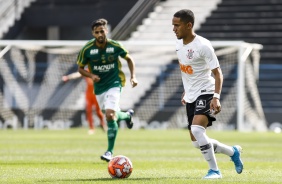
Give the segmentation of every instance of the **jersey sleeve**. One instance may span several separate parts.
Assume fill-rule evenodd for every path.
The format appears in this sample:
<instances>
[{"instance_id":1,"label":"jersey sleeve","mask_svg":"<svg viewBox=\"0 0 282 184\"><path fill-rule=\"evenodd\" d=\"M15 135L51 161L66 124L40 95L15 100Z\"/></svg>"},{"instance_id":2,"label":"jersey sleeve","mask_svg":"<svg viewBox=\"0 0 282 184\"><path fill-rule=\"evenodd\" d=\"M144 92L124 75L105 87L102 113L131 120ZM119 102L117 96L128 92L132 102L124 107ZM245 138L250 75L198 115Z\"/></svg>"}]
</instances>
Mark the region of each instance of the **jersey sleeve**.
<instances>
[{"instance_id":1,"label":"jersey sleeve","mask_svg":"<svg viewBox=\"0 0 282 184\"><path fill-rule=\"evenodd\" d=\"M129 53L128 50L125 49L122 44L118 43L117 43L119 50L119 56L122 56L120 57L125 58L128 54Z\"/></svg>"},{"instance_id":2,"label":"jersey sleeve","mask_svg":"<svg viewBox=\"0 0 282 184\"><path fill-rule=\"evenodd\" d=\"M215 69L216 68L220 67L218 59L216 55L212 46L210 45L204 45L202 49L202 55L205 61L208 65L211 70Z\"/></svg>"},{"instance_id":3,"label":"jersey sleeve","mask_svg":"<svg viewBox=\"0 0 282 184\"><path fill-rule=\"evenodd\" d=\"M129 53L128 50L125 49L122 44L114 40L108 39L108 40L111 44L112 45L115 47L115 53L119 55L120 57L125 58L128 54Z\"/></svg>"},{"instance_id":4,"label":"jersey sleeve","mask_svg":"<svg viewBox=\"0 0 282 184\"><path fill-rule=\"evenodd\" d=\"M77 65L84 67L86 64L87 66L87 58L85 56L85 48L81 49L77 57Z\"/></svg>"}]
</instances>

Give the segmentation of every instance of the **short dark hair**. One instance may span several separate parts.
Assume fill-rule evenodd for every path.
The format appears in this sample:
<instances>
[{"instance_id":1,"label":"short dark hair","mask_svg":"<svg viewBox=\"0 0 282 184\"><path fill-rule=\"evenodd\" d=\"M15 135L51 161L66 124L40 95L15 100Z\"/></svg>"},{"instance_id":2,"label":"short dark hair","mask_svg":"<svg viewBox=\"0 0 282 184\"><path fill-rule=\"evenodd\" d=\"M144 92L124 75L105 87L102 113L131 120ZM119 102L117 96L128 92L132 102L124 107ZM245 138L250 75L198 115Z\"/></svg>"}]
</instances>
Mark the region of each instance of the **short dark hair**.
<instances>
[{"instance_id":1,"label":"short dark hair","mask_svg":"<svg viewBox=\"0 0 282 184\"><path fill-rule=\"evenodd\" d=\"M185 9L184 9L177 11L174 15L174 17L180 18L180 21L187 23L190 22L192 23L192 26L194 26L194 21L195 19L194 14L191 10Z\"/></svg>"},{"instance_id":2,"label":"short dark hair","mask_svg":"<svg viewBox=\"0 0 282 184\"><path fill-rule=\"evenodd\" d=\"M98 19L92 22L91 27L92 31L95 27L100 26L105 26L106 28L108 21L106 19L100 18L102 19Z\"/></svg>"}]
</instances>

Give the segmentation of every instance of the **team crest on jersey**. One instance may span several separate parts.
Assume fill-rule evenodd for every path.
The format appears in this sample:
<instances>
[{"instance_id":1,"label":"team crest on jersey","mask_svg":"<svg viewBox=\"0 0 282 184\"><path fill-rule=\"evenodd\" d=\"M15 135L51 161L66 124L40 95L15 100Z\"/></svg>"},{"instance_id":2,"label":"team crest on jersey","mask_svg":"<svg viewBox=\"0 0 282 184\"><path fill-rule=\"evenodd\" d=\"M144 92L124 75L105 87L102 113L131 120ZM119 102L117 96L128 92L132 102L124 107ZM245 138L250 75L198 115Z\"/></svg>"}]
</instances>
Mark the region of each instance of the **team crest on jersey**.
<instances>
[{"instance_id":1,"label":"team crest on jersey","mask_svg":"<svg viewBox=\"0 0 282 184\"><path fill-rule=\"evenodd\" d=\"M90 51L90 55L98 54L98 49L91 49Z\"/></svg>"},{"instance_id":2,"label":"team crest on jersey","mask_svg":"<svg viewBox=\"0 0 282 184\"><path fill-rule=\"evenodd\" d=\"M188 57L188 59L192 59L193 57L193 53L195 52L191 49L188 49L187 59Z\"/></svg>"},{"instance_id":3,"label":"team crest on jersey","mask_svg":"<svg viewBox=\"0 0 282 184\"><path fill-rule=\"evenodd\" d=\"M113 60L114 62L114 56L113 55L109 55L108 57L108 61L112 62Z\"/></svg>"},{"instance_id":4,"label":"team crest on jersey","mask_svg":"<svg viewBox=\"0 0 282 184\"><path fill-rule=\"evenodd\" d=\"M202 99L196 101L196 108L197 108L201 109L206 107L206 100L200 100Z\"/></svg>"}]
</instances>

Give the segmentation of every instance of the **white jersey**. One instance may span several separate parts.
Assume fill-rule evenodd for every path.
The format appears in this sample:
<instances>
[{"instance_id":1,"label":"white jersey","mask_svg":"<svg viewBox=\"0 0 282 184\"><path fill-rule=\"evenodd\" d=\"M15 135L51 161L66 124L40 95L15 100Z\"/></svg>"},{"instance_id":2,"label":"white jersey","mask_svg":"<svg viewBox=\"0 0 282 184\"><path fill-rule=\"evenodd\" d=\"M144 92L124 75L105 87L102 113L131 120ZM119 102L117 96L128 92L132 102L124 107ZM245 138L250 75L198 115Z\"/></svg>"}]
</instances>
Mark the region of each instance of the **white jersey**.
<instances>
[{"instance_id":1,"label":"white jersey","mask_svg":"<svg viewBox=\"0 0 282 184\"><path fill-rule=\"evenodd\" d=\"M215 56L214 50L210 42L206 39L198 35L197 34L193 41L186 45L183 44L183 40L177 40L176 45L176 50L179 62L180 70L181 70L182 80L185 92L184 100L189 103L194 102L198 96L205 94L213 94L215 89L215 79L211 75L211 70L215 69L215 68L219 67L219 62L216 55Z\"/></svg>"}]
</instances>

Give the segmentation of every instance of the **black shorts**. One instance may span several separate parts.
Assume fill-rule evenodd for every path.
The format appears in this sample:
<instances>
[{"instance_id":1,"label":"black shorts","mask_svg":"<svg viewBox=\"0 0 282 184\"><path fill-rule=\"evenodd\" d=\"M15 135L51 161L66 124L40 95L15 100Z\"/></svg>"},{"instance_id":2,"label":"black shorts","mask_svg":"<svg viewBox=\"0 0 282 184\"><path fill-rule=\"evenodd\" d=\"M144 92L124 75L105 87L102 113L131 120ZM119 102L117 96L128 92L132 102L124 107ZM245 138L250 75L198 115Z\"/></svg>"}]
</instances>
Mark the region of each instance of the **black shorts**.
<instances>
[{"instance_id":1,"label":"black shorts","mask_svg":"<svg viewBox=\"0 0 282 184\"><path fill-rule=\"evenodd\" d=\"M192 120L193 122L194 115L205 115L209 118L208 119L209 122L207 126L212 126L212 121L216 121L216 120L215 116L211 114L210 109L210 105L211 101L213 98L213 94L205 94L207 95L202 95L197 98L193 103L186 103L186 110L188 121L188 129L191 130Z\"/></svg>"}]
</instances>

